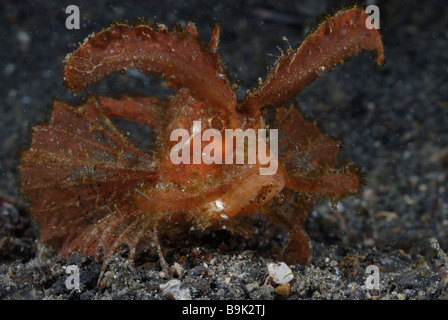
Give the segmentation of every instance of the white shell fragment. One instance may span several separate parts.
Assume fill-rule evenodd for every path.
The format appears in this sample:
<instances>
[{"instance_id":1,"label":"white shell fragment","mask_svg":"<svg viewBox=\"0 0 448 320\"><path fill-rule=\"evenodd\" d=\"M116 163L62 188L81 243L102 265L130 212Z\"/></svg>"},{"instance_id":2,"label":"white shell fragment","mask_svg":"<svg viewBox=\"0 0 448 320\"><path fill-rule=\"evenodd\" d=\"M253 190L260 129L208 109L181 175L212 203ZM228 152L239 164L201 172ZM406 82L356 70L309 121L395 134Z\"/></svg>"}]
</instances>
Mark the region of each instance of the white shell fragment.
<instances>
[{"instance_id":1,"label":"white shell fragment","mask_svg":"<svg viewBox=\"0 0 448 320\"><path fill-rule=\"evenodd\" d=\"M175 299L178 300L191 300L192 298L190 292L190 290L185 288L180 288L181 284L181 281L177 279L173 279L168 282L159 286L163 293L164 294L172 294Z\"/></svg>"},{"instance_id":2,"label":"white shell fragment","mask_svg":"<svg viewBox=\"0 0 448 320\"><path fill-rule=\"evenodd\" d=\"M269 274L275 283L279 284L283 284L291 281L293 278L292 270L283 262L279 263L271 263L267 266Z\"/></svg>"}]
</instances>

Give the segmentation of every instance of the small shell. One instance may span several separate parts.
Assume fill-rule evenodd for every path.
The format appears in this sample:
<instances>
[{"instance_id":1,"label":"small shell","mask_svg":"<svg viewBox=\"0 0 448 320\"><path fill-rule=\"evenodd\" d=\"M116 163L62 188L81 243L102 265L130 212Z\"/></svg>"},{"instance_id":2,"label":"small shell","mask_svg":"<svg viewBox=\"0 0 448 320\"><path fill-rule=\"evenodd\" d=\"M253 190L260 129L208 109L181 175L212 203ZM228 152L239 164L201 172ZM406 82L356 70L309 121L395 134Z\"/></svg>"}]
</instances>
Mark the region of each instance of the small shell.
<instances>
[{"instance_id":1,"label":"small shell","mask_svg":"<svg viewBox=\"0 0 448 320\"><path fill-rule=\"evenodd\" d=\"M278 284L282 284L290 282L293 279L292 270L283 262L279 263L271 263L267 266L269 274L272 278L274 282Z\"/></svg>"}]
</instances>

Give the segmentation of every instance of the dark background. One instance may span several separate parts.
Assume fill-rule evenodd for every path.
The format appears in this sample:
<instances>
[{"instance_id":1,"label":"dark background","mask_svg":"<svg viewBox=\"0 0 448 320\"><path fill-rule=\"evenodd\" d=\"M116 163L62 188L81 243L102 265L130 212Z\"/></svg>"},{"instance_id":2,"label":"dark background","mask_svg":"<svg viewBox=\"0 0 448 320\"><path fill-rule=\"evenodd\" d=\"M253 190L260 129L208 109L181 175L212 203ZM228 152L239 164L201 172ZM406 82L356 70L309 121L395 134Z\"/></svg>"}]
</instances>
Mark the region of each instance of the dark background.
<instances>
[{"instance_id":1,"label":"dark background","mask_svg":"<svg viewBox=\"0 0 448 320\"><path fill-rule=\"evenodd\" d=\"M335 244L347 249L361 246L399 250L415 255L427 253L427 238L436 237L447 250L448 213L447 186L448 152L448 63L448 7L445 1L370 1L381 9L381 31L384 37L386 64L376 68L369 53L362 53L316 81L298 96L299 107L306 114L319 121L327 132L341 141L344 148L341 155L361 165L366 173L367 184L360 194L343 202L336 213L324 201L317 205L307 226L311 237L316 243ZM339 1L127 1L0 1L0 134L0 196L10 199L26 212L27 206L17 189L17 152L23 149L30 136L30 126L48 118L53 99L58 98L76 104L76 98L64 89L61 74L63 58L90 34L118 19L141 17L170 26L192 19L206 43L211 38L210 20L219 20L222 25L220 50L233 82L242 81L237 95L242 99L246 91L256 85L258 77L265 77L268 67L274 63L282 50L295 46L302 40L321 14L346 2ZM129 70L125 75L116 74L86 91L102 93L135 92L150 95L172 93L161 81ZM81 30L67 30L65 8L71 4L79 6L81 17ZM140 137L141 143L145 144L145 137Z\"/></svg>"}]
</instances>

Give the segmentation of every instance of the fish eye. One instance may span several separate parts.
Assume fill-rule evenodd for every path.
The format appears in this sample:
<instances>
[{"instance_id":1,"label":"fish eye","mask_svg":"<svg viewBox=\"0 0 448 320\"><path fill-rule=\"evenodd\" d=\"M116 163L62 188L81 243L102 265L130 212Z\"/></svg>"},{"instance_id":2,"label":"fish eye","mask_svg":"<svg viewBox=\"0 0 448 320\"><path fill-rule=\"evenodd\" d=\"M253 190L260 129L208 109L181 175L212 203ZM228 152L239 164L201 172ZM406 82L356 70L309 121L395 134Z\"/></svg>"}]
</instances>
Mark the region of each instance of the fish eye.
<instances>
[{"instance_id":1,"label":"fish eye","mask_svg":"<svg viewBox=\"0 0 448 320\"><path fill-rule=\"evenodd\" d=\"M210 122L212 128L216 129L220 131L224 128L224 125L222 120L218 117L214 117Z\"/></svg>"}]
</instances>

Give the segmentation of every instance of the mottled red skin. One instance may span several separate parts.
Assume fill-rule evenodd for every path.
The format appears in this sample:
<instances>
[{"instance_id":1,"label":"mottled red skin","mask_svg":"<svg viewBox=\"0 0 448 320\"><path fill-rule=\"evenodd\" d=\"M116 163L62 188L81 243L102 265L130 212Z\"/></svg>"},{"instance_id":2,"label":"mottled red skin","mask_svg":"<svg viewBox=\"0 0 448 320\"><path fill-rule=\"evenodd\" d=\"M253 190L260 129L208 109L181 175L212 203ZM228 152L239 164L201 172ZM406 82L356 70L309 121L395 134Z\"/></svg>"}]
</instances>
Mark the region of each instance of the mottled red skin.
<instances>
[{"instance_id":1,"label":"mottled red skin","mask_svg":"<svg viewBox=\"0 0 448 320\"><path fill-rule=\"evenodd\" d=\"M75 91L81 91L111 72L133 68L162 75L169 85L178 90L175 95L161 101L154 97L90 98L81 108L73 108L60 101L54 103L52 118L48 124L35 127L31 148L23 154L20 166L23 191L33 200L32 211L41 228L42 240L57 247L63 255L78 251L88 255L109 257L121 242L130 245L132 257L140 240L158 231L159 236L195 229L224 229L250 236L245 217L258 213L286 227L291 232L282 258L289 263L310 264L312 251L311 243L303 227L307 214L317 197L328 197L335 201L358 191L362 174L350 164L338 165L339 144L324 134L312 123L305 120L294 106L281 107L326 70L365 49L376 51L379 65L383 62L383 47L378 30L365 28L366 13L358 7L341 11L318 26L305 40L297 50L290 49L281 56L263 83L249 93L244 101L238 102L218 53L219 27L214 30L210 44L202 44L192 22L182 31L168 32L165 27L115 25L90 37L74 52L66 57L65 78L68 86ZM260 165L174 164L170 161L170 151L175 142L169 141L173 129L184 128L190 131L194 120L201 121L203 131L213 126L220 130L228 129L267 128L260 111L261 107L279 107L273 128L279 129L280 144L278 172L273 175L263 176L259 174ZM108 116L127 119L151 126L156 134L156 144L150 155L131 144L109 120ZM293 211L284 209L285 201L296 207Z\"/></svg>"}]
</instances>

